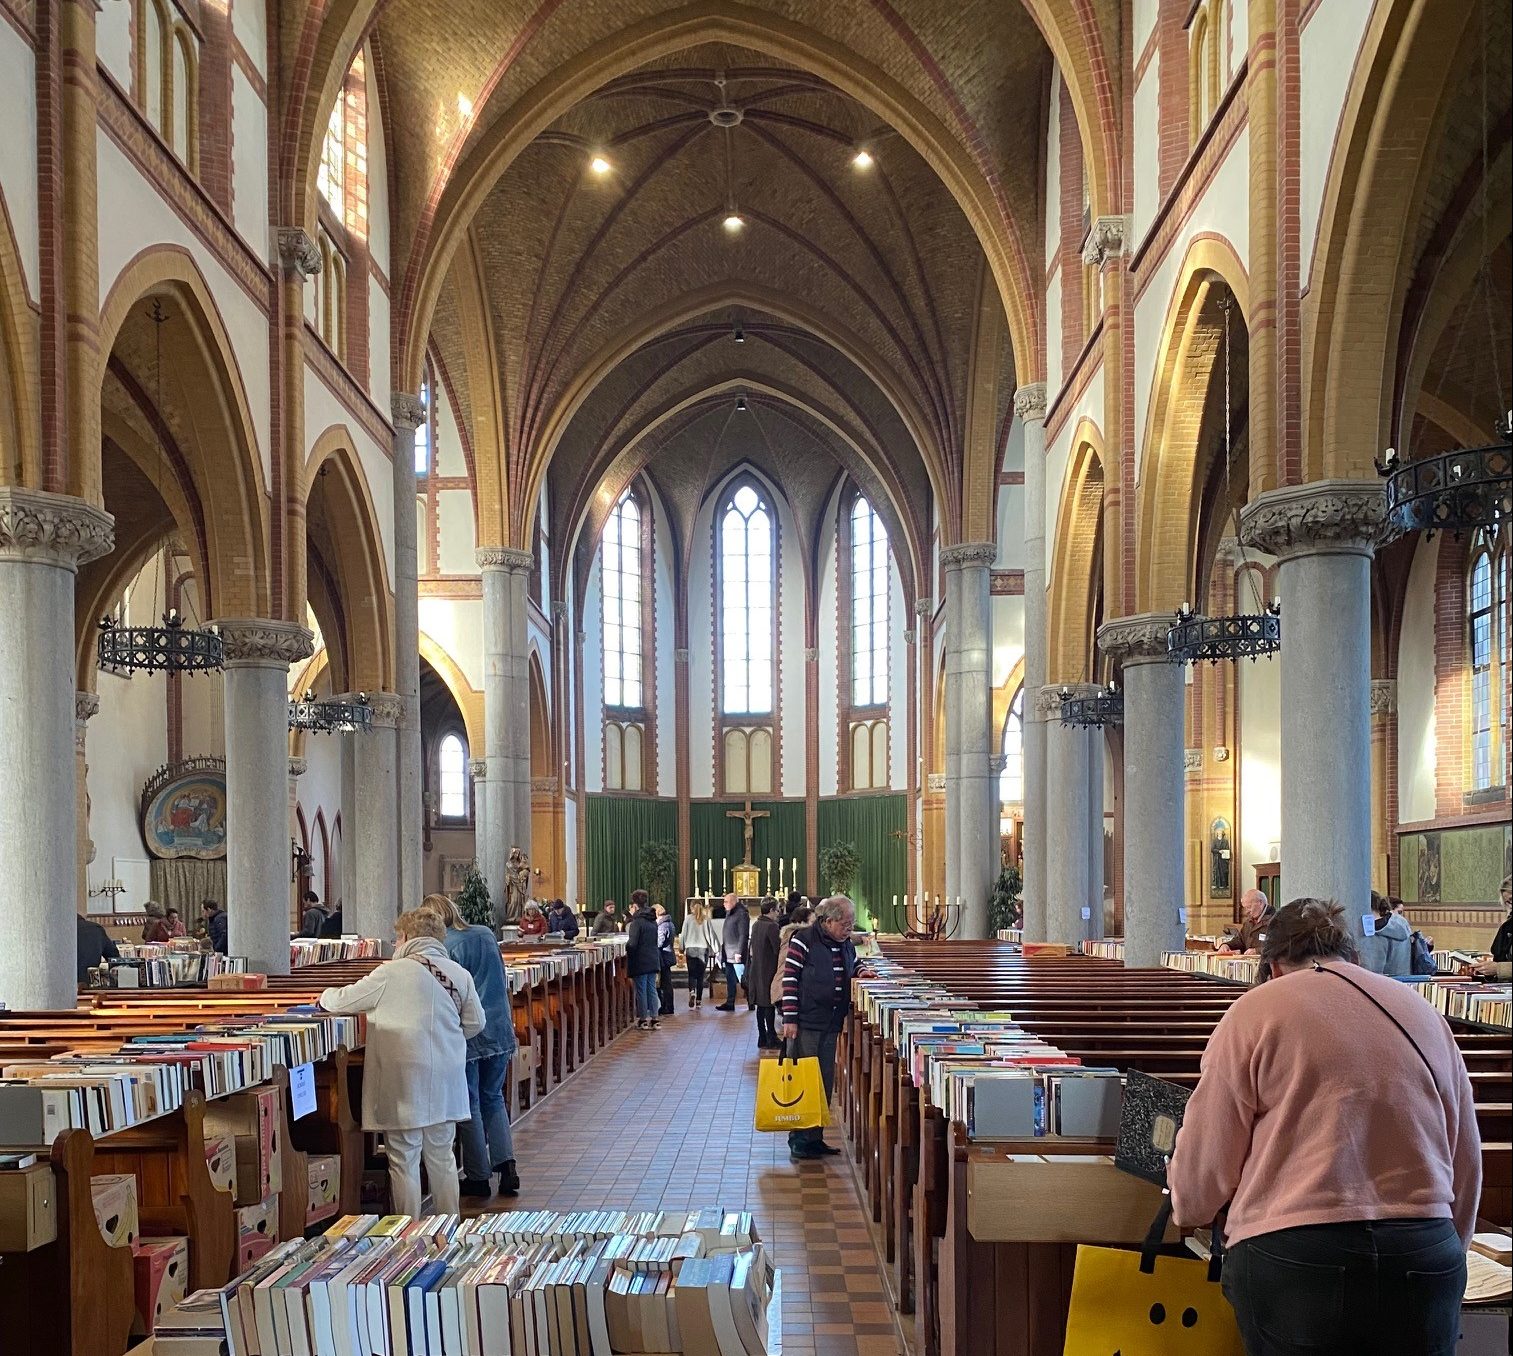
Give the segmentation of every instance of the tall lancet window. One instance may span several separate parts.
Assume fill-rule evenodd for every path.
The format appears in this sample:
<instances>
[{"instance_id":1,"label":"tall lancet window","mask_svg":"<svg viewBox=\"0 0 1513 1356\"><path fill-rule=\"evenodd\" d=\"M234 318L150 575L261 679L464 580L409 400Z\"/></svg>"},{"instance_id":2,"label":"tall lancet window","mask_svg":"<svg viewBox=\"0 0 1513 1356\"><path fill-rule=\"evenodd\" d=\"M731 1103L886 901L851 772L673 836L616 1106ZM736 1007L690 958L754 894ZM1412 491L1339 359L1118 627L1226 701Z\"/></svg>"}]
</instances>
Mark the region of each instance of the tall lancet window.
<instances>
[{"instance_id":1,"label":"tall lancet window","mask_svg":"<svg viewBox=\"0 0 1513 1356\"><path fill-rule=\"evenodd\" d=\"M725 794L772 794L774 783L774 744L772 721L775 711L776 519L763 491L754 482L743 480L728 494L718 515L716 539L717 565L716 627L719 657L719 708L722 718L722 783Z\"/></svg>"},{"instance_id":2,"label":"tall lancet window","mask_svg":"<svg viewBox=\"0 0 1513 1356\"><path fill-rule=\"evenodd\" d=\"M1494 534L1478 533L1471 551L1467 575L1468 655L1471 688L1470 699L1471 791L1484 791L1503 784L1507 717L1504 694L1508 663L1508 587L1509 549Z\"/></svg>"},{"instance_id":3,"label":"tall lancet window","mask_svg":"<svg viewBox=\"0 0 1513 1356\"><path fill-rule=\"evenodd\" d=\"M633 488L623 494L605 522L601 543L602 651L605 722L605 790L646 791L651 787L647 763L649 715L648 672L645 659L650 621L651 539L649 510Z\"/></svg>"},{"instance_id":4,"label":"tall lancet window","mask_svg":"<svg viewBox=\"0 0 1513 1356\"><path fill-rule=\"evenodd\" d=\"M858 492L848 500L843 498L837 525L839 605L843 624L839 645L841 722L846 734L842 751L841 786L854 791L885 789L889 786L889 661L888 638L891 557L885 524L865 496Z\"/></svg>"}]
</instances>

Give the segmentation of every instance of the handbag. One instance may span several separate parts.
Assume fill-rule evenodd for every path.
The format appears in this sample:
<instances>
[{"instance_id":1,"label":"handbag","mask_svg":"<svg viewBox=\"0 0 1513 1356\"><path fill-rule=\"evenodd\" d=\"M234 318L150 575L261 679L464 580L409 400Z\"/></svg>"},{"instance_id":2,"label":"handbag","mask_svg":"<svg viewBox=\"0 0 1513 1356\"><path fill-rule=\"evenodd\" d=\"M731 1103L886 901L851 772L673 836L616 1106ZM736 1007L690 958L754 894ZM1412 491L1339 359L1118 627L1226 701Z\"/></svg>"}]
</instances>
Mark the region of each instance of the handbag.
<instances>
[{"instance_id":1,"label":"handbag","mask_svg":"<svg viewBox=\"0 0 1513 1356\"><path fill-rule=\"evenodd\" d=\"M1211 1257L1206 1262L1179 1246L1162 1242L1171 1215L1170 1197L1166 1196L1139 1250L1078 1245L1063 1356L1208 1356L1245 1356L1234 1312L1218 1283L1223 1246L1216 1227Z\"/></svg>"},{"instance_id":2,"label":"handbag","mask_svg":"<svg viewBox=\"0 0 1513 1356\"><path fill-rule=\"evenodd\" d=\"M767 1132L788 1131L829 1126L830 1112L818 1059L811 1057L780 1057L775 1060L764 1060L760 1063L755 1104L755 1130Z\"/></svg>"}]
</instances>

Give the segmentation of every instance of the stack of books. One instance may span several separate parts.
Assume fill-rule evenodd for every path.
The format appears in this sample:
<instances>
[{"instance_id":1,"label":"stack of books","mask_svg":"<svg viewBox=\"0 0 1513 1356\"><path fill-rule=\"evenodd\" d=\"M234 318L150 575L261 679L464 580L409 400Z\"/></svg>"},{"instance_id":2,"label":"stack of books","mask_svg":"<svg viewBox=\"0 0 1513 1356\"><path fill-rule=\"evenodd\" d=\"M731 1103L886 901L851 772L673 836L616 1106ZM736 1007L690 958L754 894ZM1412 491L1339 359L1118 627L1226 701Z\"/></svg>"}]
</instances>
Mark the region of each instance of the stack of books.
<instances>
[{"instance_id":1,"label":"stack of books","mask_svg":"<svg viewBox=\"0 0 1513 1356\"><path fill-rule=\"evenodd\" d=\"M1083 940L1081 947L1083 954L1096 958L1121 962L1124 958L1124 943L1122 939Z\"/></svg>"},{"instance_id":2,"label":"stack of books","mask_svg":"<svg viewBox=\"0 0 1513 1356\"><path fill-rule=\"evenodd\" d=\"M1184 951L1162 952L1162 963L1164 967L1192 974L1205 974L1245 984L1256 983L1260 964L1259 957L1216 953L1212 951Z\"/></svg>"},{"instance_id":3,"label":"stack of books","mask_svg":"<svg viewBox=\"0 0 1513 1356\"><path fill-rule=\"evenodd\" d=\"M1424 977L1410 981L1415 989L1440 1012L1449 1018L1502 1027L1513 1026L1513 984L1506 982L1458 980Z\"/></svg>"},{"instance_id":4,"label":"stack of books","mask_svg":"<svg viewBox=\"0 0 1513 1356\"><path fill-rule=\"evenodd\" d=\"M318 1238L280 1243L225 1288L191 1294L158 1325L157 1338L163 1356L209 1351L222 1341L228 1356L612 1356L616 1353L681 1352L693 1356L770 1356L781 1285L765 1248L750 1230L749 1216L725 1211L639 1215L608 1211L564 1215L542 1212L461 1220L456 1216L345 1216ZM711 1250L701 1220L723 1239L726 1224L748 1231L743 1245ZM606 1229L615 1222L634 1227L650 1223L658 1234Z\"/></svg>"},{"instance_id":5,"label":"stack of books","mask_svg":"<svg viewBox=\"0 0 1513 1356\"><path fill-rule=\"evenodd\" d=\"M230 973L246 973L249 968L246 957L228 957L204 948L197 939L177 939L168 943L122 943L118 945L119 958L109 963L110 986L116 988L171 988L204 986L212 976Z\"/></svg>"},{"instance_id":6,"label":"stack of books","mask_svg":"<svg viewBox=\"0 0 1513 1356\"><path fill-rule=\"evenodd\" d=\"M331 962L384 957L384 947L380 939L344 934L338 938L290 938L290 960L292 968Z\"/></svg>"},{"instance_id":7,"label":"stack of books","mask_svg":"<svg viewBox=\"0 0 1513 1356\"><path fill-rule=\"evenodd\" d=\"M13 1062L0 1069L0 1144L9 1147L47 1147L66 1129L83 1128L98 1136L131 1127L180 1107L190 1083L185 1070L173 1064L102 1055Z\"/></svg>"}]
</instances>

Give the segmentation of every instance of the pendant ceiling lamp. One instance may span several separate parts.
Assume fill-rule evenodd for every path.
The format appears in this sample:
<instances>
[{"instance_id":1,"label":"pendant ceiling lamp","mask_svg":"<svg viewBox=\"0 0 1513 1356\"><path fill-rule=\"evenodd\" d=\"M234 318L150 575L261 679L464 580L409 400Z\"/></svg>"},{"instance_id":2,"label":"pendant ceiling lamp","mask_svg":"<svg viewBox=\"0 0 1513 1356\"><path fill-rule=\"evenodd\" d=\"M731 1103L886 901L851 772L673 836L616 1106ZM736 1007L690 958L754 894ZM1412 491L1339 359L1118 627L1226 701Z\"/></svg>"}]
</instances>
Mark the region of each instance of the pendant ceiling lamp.
<instances>
[{"instance_id":1,"label":"pendant ceiling lamp","mask_svg":"<svg viewBox=\"0 0 1513 1356\"><path fill-rule=\"evenodd\" d=\"M351 698L318 699L313 693L306 693L302 698L291 699L288 704L288 725L290 729L326 734L371 731L373 722L373 713L368 695L362 692Z\"/></svg>"},{"instance_id":2,"label":"pendant ceiling lamp","mask_svg":"<svg viewBox=\"0 0 1513 1356\"><path fill-rule=\"evenodd\" d=\"M1062 688L1060 720L1063 725L1087 728L1099 728L1122 725L1124 721L1124 697L1115 684L1111 683L1091 694L1077 695L1069 688Z\"/></svg>"}]
</instances>

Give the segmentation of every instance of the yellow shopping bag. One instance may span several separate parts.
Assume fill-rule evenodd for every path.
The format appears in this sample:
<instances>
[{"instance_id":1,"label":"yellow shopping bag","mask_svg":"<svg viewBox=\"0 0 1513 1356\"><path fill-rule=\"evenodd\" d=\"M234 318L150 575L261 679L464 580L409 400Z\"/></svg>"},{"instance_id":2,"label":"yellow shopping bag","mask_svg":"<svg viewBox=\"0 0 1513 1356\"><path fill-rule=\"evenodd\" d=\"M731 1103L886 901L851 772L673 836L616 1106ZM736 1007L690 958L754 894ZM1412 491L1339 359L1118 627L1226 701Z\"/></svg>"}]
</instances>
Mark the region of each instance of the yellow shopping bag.
<instances>
[{"instance_id":1,"label":"yellow shopping bag","mask_svg":"<svg viewBox=\"0 0 1513 1356\"><path fill-rule=\"evenodd\" d=\"M1245 1356L1234 1314L1208 1264L1197 1258L1083 1245L1078 1247L1063 1356L1221 1356Z\"/></svg>"},{"instance_id":2,"label":"yellow shopping bag","mask_svg":"<svg viewBox=\"0 0 1513 1356\"><path fill-rule=\"evenodd\" d=\"M830 1125L830 1113L818 1060L811 1058L764 1060L760 1063L755 1110L755 1128L759 1131L789 1131Z\"/></svg>"}]
</instances>

